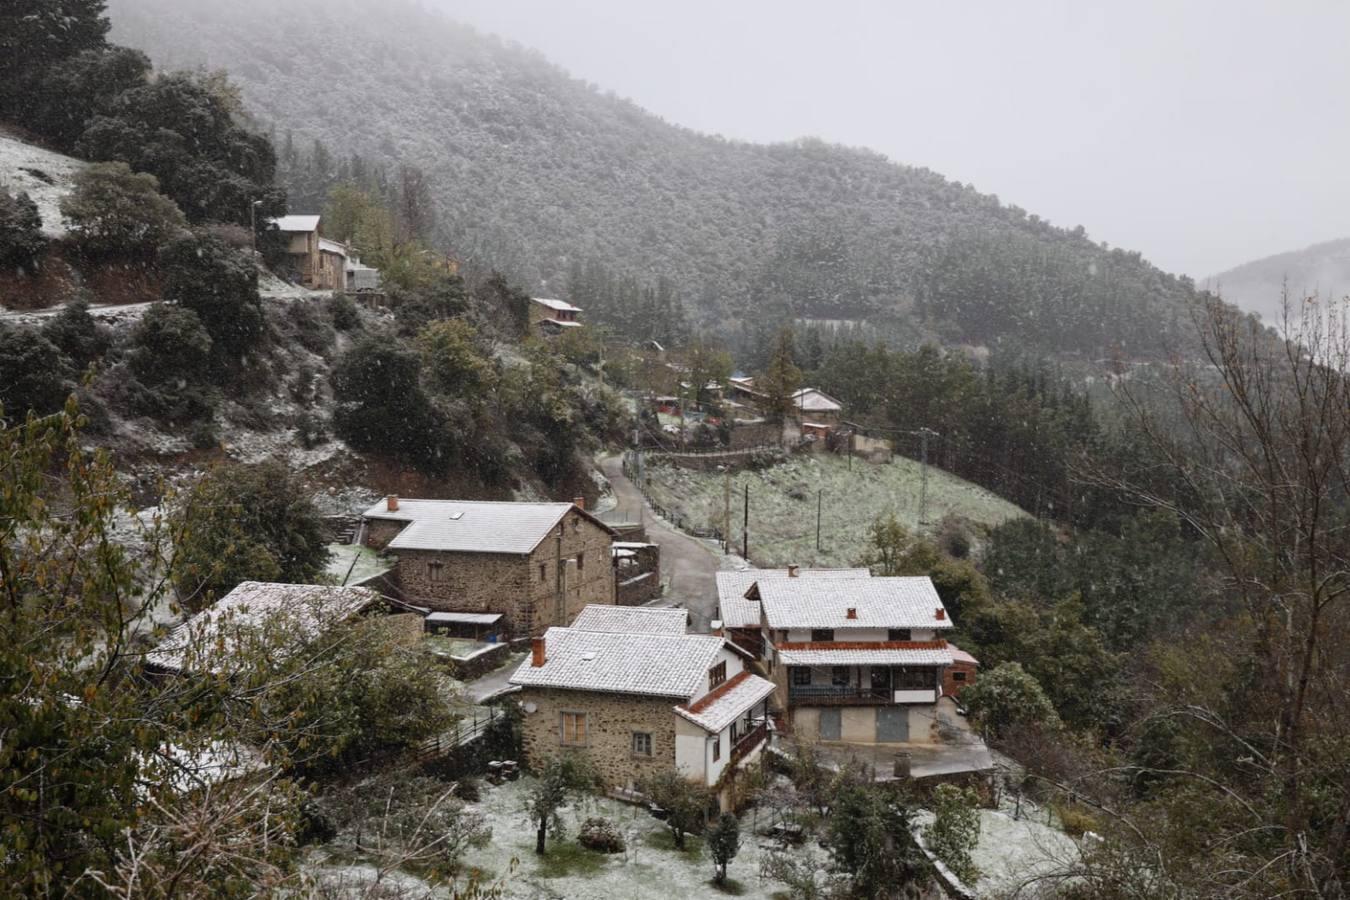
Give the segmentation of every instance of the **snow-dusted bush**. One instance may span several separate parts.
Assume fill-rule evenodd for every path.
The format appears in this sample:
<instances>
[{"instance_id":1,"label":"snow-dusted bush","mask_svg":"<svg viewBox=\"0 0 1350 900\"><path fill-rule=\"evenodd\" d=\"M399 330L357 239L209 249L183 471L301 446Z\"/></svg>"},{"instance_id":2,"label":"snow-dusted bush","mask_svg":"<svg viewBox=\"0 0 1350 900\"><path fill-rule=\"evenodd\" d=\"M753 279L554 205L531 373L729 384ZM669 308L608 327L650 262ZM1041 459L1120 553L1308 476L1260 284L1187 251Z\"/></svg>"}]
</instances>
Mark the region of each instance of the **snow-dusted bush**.
<instances>
[{"instance_id":1,"label":"snow-dusted bush","mask_svg":"<svg viewBox=\"0 0 1350 900\"><path fill-rule=\"evenodd\" d=\"M623 853L626 847L623 836L613 822L603 817L591 817L586 819L579 830L578 841L581 845L593 850L605 853Z\"/></svg>"}]
</instances>

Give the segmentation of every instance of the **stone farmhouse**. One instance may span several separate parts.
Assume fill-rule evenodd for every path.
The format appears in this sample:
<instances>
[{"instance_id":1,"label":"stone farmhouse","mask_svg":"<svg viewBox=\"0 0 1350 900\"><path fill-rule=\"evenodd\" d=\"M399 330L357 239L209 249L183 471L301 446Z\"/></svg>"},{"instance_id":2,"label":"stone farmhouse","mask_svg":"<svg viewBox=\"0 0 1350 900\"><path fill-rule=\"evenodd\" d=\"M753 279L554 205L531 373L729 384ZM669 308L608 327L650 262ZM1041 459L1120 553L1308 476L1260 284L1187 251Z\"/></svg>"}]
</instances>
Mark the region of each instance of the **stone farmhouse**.
<instances>
[{"instance_id":1,"label":"stone farmhouse","mask_svg":"<svg viewBox=\"0 0 1350 900\"><path fill-rule=\"evenodd\" d=\"M257 582L243 582L212 605L197 613L170 631L145 659L149 670L163 674L210 674L228 676L231 666L244 657L251 646L267 646L271 652L279 642L312 640L328 630L358 618L379 616L381 625L395 629L401 639L413 644L423 635L423 617L367 588Z\"/></svg>"},{"instance_id":2,"label":"stone farmhouse","mask_svg":"<svg viewBox=\"0 0 1350 900\"><path fill-rule=\"evenodd\" d=\"M749 655L718 636L687 634L685 610L595 606L586 608L570 628L552 628L534 642L532 654L509 679L521 688L524 752L530 766L536 767L561 754L574 753L587 757L609 789L633 790L644 776L674 769L694 782L720 790L724 805L728 799L725 787L736 771L758 757L768 741L773 683L749 671Z\"/></svg>"},{"instance_id":3,"label":"stone farmhouse","mask_svg":"<svg viewBox=\"0 0 1350 900\"><path fill-rule=\"evenodd\" d=\"M582 309L560 300L544 298L531 298L529 310L529 325L531 330L542 336L554 336L567 330L583 327L576 317Z\"/></svg>"},{"instance_id":4,"label":"stone farmhouse","mask_svg":"<svg viewBox=\"0 0 1350 900\"><path fill-rule=\"evenodd\" d=\"M286 240L288 256L293 273L304 287L317 290L347 290L348 250L343 244L320 236L320 215L288 215L270 220Z\"/></svg>"},{"instance_id":5,"label":"stone farmhouse","mask_svg":"<svg viewBox=\"0 0 1350 900\"><path fill-rule=\"evenodd\" d=\"M818 573L808 577L770 577L756 580L743 599L759 608L762 647L760 656L776 686L777 700L787 711L787 724L798 739L867 744L932 744L941 742L939 704L944 702L953 713L956 705L944 695L973 680L976 661L966 653L958 668L954 649L942 636L954 626L929 577L864 577ZM744 622L750 614L734 605L728 611L735 611Z\"/></svg>"},{"instance_id":6,"label":"stone farmhouse","mask_svg":"<svg viewBox=\"0 0 1350 900\"><path fill-rule=\"evenodd\" d=\"M391 578L402 601L434 612L496 615L495 630L500 637L540 636L551 627L568 625L586 605L615 603L615 579L612 548L614 531L575 502L540 503L402 499L392 495L364 511L357 543L397 557Z\"/></svg>"}]
</instances>

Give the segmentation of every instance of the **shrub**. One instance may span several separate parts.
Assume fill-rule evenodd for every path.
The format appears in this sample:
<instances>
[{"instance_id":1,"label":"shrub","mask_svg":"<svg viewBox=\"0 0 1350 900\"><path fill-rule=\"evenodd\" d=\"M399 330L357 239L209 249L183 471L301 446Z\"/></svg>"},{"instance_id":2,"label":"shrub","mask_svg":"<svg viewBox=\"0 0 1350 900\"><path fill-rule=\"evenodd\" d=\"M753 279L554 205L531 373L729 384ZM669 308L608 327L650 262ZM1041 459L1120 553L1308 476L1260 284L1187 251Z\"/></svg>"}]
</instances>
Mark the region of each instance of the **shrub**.
<instances>
[{"instance_id":1,"label":"shrub","mask_svg":"<svg viewBox=\"0 0 1350 900\"><path fill-rule=\"evenodd\" d=\"M159 193L158 181L151 175L133 172L124 162L91 164L75 175L73 191L61 200L60 207L81 250L89 255L134 256L146 257L154 253L159 246L184 230L187 222L173 201Z\"/></svg>"},{"instance_id":2,"label":"shrub","mask_svg":"<svg viewBox=\"0 0 1350 900\"><path fill-rule=\"evenodd\" d=\"M90 316L88 304L82 299L68 304L55 316L46 321L42 329L43 336L52 342L80 369L84 369L104 355L110 344L107 332Z\"/></svg>"},{"instance_id":3,"label":"shrub","mask_svg":"<svg viewBox=\"0 0 1350 900\"><path fill-rule=\"evenodd\" d=\"M337 295L330 300L329 309L333 327L342 332L350 332L361 327L360 313L356 304L350 298L343 295Z\"/></svg>"},{"instance_id":4,"label":"shrub","mask_svg":"<svg viewBox=\"0 0 1350 900\"><path fill-rule=\"evenodd\" d=\"M602 817L591 817L586 819L579 830L578 841L581 845L589 849L604 853L620 853L626 849L625 841L618 829L610 820Z\"/></svg>"},{"instance_id":5,"label":"shrub","mask_svg":"<svg viewBox=\"0 0 1350 900\"><path fill-rule=\"evenodd\" d=\"M962 691L961 699L969 711L992 737L999 737L1017 724L1034 723L1047 730L1056 731L1062 729L1062 723L1053 705L1038 681L1016 662L1004 663L981 675L975 683Z\"/></svg>"},{"instance_id":6,"label":"shrub","mask_svg":"<svg viewBox=\"0 0 1350 900\"><path fill-rule=\"evenodd\" d=\"M670 770L651 776L640 781L638 788L651 802L665 811L666 815L665 823L670 830L677 849L684 850L686 834L700 832L703 828L705 816L712 799L708 790Z\"/></svg>"},{"instance_id":7,"label":"shrub","mask_svg":"<svg viewBox=\"0 0 1350 900\"><path fill-rule=\"evenodd\" d=\"M39 415L49 414L61 409L71 389L73 375L56 346L35 330L27 327L12 327L0 322L0 401L5 417L12 421L21 421L30 410Z\"/></svg>"},{"instance_id":8,"label":"shrub","mask_svg":"<svg viewBox=\"0 0 1350 900\"><path fill-rule=\"evenodd\" d=\"M331 376L337 407L333 419L334 431L357 450L381 453L412 463L426 471L442 471L448 461L450 445L443 418L430 402L420 386L420 360L417 354L396 345L386 336L366 335L338 361Z\"/></svg>"},{"instance_id":9,"label":"shrub","mask_svg":"<svg viewBox=\"0 0 1350 900\"><path fill-rule=\"evenodd\" d=\"M218 368L233 365L258 345L264 333L264 319L257 284L257 270L252 261L217 237L209 235L190 235L176 239L160 250L159 261L164 280L164 296L197 313L212 341L211 354Z\"/></svg>"},{"instance_id":10,"label":"shrub","mask_svg":"<svg viewBox=\"0 0 1350 900\"><path fill-rule=\"evenodd\" d=\"M980 876L970 855L979 842L980 826L978 807L978 796L974 790L950 784L939 784L934 791L933 798L935 820L924 829L924 836L931 851L948 866L951 871L966 884L971 884Z\"/></svg>"},{"instance_id":11,"label":"shrub","mask_svg":"<svg viewBox=\"0 0 1350 900\"><path fill-rule=\"evenodd\" d=\"M14 196L0 188L0 266L31 272L37 267L37 261L46 246L46 239L41 230L41 219L35 202L25 193Z\"/></svg>"},{"instance_id":12,"label":"shrub","mask_svg":"<svg viewBox=\"0 0 1350 900\"><path fill-rule=\"evenodd\" d=\"M322 418L312 413L305 413L298 418L296 428L296 436L301 446L307 449L311 449L328 440L328 431Z\"/></svg>"},{"instance_id":13,"label":"shrub","mask_svg":"<svg viewBox=\"0 0 1350 900\"><path fill-rule=\"evenodd\" d=\"M126 399L129 408L165 421L192 421L209 416L214 408L214 398L202 381L205 374L205 363L212 341L194 312L171 304L155 303L143 314L132 332L126 359L129 368L136 378L136 384L121 385L131 395Z\"/></svg>"},{"instance_id":14,"label":"shrub","mask_svg":"<svg viewBox=\"0 0 1350 900\"><path fill-rule=\"evenodd\" d=\"M321 574L328 559L327 536L321 516L284 464L270 462L254 466L236 466L214 469L201 479L180 502L170 518L174 549L171 574L180 599L191 608L200 607L212 594L219 596L246 580L310 583Z\"/></svg>"}]
</instances>

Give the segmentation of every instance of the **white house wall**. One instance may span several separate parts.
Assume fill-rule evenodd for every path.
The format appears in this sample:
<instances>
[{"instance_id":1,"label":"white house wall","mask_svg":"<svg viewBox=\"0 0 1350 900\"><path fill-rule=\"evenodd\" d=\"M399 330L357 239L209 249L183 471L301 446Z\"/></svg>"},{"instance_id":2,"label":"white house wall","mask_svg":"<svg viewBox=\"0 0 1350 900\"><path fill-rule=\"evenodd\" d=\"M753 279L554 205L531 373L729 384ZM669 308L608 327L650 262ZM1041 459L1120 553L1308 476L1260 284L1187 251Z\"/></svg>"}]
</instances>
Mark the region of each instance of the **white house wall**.
<instances>
[{"instance_id":1,"label":"white house wall","mask_svg":"<svg viewBox=\"0 0 1350 900\"><path fill-rule=\"evenodd\" d=\"M728 649L724 646L710 665L710 668L714 667L720 662L726 662L726 677L728 681L745 669L745 659L739 654ZM705 674L699 685L698 689L691 698L689 702L691 704L710 692L709 681Z\"/></svg>"},{"instance_id":2,"label":"white house wall","mask_svg":"<svg viewBox=\"0 0 1350 900\"><path fill-rule=\"evenodd\" d=\"M675 750L676 770L685 777L706 784L712 783L707 780L707 733L700 727L677 715L676 719Z\"/></svg>"}]
</instances>

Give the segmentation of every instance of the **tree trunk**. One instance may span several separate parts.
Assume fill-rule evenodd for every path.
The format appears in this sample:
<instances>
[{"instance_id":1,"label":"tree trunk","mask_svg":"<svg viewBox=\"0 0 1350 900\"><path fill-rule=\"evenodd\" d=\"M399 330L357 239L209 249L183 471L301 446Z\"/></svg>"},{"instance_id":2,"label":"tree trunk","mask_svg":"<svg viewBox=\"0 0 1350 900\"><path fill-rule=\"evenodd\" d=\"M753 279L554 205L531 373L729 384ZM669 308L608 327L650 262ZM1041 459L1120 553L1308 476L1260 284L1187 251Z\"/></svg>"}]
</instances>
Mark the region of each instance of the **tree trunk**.
<instances>
[{"instance_id":1,"label":"tree trunk","mask_svg":"<svg viewBox=\"0 0 1350 900\"><path fill-rule=\"evenodd\" d=\"M541 819L538 825L536 840L535 852L540 855L545 854L547 827L547 820Z\"/></svg>"}]
</instances>

